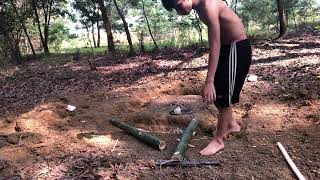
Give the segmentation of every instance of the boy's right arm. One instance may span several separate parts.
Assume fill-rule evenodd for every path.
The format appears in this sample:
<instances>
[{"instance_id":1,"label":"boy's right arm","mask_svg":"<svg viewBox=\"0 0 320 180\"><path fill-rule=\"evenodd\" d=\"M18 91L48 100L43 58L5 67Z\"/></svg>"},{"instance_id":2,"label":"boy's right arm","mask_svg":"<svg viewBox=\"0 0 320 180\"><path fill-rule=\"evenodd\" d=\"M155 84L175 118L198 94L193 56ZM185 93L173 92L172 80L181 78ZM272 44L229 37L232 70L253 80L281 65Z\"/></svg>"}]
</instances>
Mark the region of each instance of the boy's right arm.
<instances>
[{"instance_id":1,"label":"boy's right arm","mask_svg":"<svg viewBox=\"0 0 320 180\"><path fill-rule=\"evenodd\" d=\"M220 36L220 30L219 13L218 4L213 3L215 4L209 4L209 6L207 9L207 13L209 21L208 26L208 34L210 49L209 55L208 70L205 85L203 91L203 97L205 101L209 104L212 104L216 99L216 94L215 90L214 81L216 71L218 64L220 52L221 43Z\"/></svg>"}]
</instances>

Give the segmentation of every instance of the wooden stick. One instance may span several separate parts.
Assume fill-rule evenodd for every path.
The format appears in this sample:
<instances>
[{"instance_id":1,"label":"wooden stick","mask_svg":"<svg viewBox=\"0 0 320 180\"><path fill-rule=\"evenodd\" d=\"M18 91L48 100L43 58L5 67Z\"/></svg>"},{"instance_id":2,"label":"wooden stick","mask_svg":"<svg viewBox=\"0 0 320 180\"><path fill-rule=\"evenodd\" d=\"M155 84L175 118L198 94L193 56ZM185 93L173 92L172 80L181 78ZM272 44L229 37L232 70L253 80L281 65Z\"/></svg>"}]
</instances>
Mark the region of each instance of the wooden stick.
<instances>
[{"instance_id":1,"label":"wooden stick","mask_svg":"<svg viewBox=\"0 0 320 180\"><path fill-rule=\"evenodd\" d=\"M188 146L194 148L195 146L191 144L188 144ZM182 140L179 139L175 139L179 142Z\"/></svg>"},{"instance_id":2,"label":"wooden stick","mask_svg":"<svg viewBox=\"0 0 320 180\"><path fill-rule=\"evenodd\" d=\"M21 142L22 134L20 134L18 145L19 147L21 144Z\"/></svg>"},{"instance_id":3,"label":"wooden stick","mask_svg":"<svg viewBox=\"0 0 320 180\"><path fill-rule=\"evenodd\" d=\"M135 137L141 141L147 144L156 149L161 150L165 149L166 145L166 143L158 138L158 137L153 136L150 134L142 131L134 127L120 121L114 118L110 120L110 122L117 127L121 129Z\"/></svg>"},{"instance_id":4,"label":"wooden stick","mask_svg":"<svg viewBox=\"0 0 320 180\"><path fill-rule=\"evenodd\" d=\"M277 144L280 150L284 156L287 162L295 174L298 178L300 180L305 180L304 176L303 176L294 163L281 143L279 142L277 142Z\"/></svg>"},{"instance_id":5,"label":"wooden stick","mask_svg":"<svg viewBox=\"0 0 320 180\"><path fill-rule=\"evenodd\" d=\"M113 152L114 151L116 146L118 142L118 139L117 139L112 150L110 151Z\"/></svg>"},{"instance_id":6,"label":"wooden stick","mask_svg":"<svg viewBox=\"0 0 320 180\"><path fill-rule=\"evenodd\" d=\"M192 136L193 132L196 128L198 124L198 120L194 119L193 118L184 132L182 136L181 140L178 145L175 152L174 153L171 159L174 160L183 161L185 158L185 152L188 146L188 143Z\"/></svg>"}]
</instances>

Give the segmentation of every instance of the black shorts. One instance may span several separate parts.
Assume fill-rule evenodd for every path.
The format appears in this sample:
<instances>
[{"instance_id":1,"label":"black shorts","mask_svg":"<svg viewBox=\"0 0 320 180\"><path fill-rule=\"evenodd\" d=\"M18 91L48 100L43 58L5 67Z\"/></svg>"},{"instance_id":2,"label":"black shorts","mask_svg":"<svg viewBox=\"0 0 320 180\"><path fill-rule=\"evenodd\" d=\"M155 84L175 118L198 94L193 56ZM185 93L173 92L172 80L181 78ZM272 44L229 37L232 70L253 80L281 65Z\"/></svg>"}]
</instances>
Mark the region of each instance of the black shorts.
<instances>
[{"instance_id":1,"label":"black shorts","mask_svg":"<svg viewBox=\"0 0 320 180\"><path fill-rule=\"evenodd\" d=\"M249 40L241 40L243 41L236 42L229 45L225 45L221 46L220 55L217 69L215 75L215 82L214 80L216 91L216 101L215 103L217 107L228 107L234 104L239 103L239 99L240 93L249 70L252 58L252 52L251 45Z\"/></svg>"}]
</instances>

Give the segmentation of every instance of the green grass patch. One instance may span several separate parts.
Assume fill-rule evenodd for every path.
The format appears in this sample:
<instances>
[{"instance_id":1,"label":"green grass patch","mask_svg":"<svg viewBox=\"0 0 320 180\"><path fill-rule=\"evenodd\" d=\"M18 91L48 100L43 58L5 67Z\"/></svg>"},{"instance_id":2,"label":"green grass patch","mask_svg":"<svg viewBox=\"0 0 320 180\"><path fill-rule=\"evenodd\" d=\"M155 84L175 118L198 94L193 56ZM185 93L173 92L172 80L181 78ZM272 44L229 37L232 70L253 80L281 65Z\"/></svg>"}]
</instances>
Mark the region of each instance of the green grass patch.
<instances>
[{"instance_id":1,"label":"green grass patch","mask_svg":"<svg viewBox=\"0 0 320 180\"><path fill-rule=\"evenodd\" d=\"M69 48L63 49L59 52L65 54L72 54L77 52L77 49L79 49L79 52L83 54L87 54L92 52L93 49L93 53L102 54L100 53L105 53L107 49L107 47L106 46L102 46L98 48L95 48L91 49L91 47L87 47L75 48Z\"/></svg>"},{"instance_id":2,"label":"green grass patch","mask_svg":"<svg viewBox=\"0 0 320 180\"><path fill-rule=\"evenodd\" d=\"M157 41L157 46L158 44L159 49L168 48L179 48L200 44L199 40L195 39L191 39L189 40L178 41L174 40L161 40ZM67 48L63 49L58 53L65 54L72 54L76 53L78 49L81 54L88 54L92 52L91 48L82 47L82 48ZM116 50L120 52L127 53L129 53L129 45L127 44L119 44L121 45L116 45ZM102 54L107 53L107 46L102 46L98 48L93 48L93 53L96 54ZM152 51L156 48L154 44L151 40L151 42L146 42L144 43L145 51L148 52ZM140 48L140 44L136 43L134 44L133 44L135 52L140 52L141 46ZM207 40L204 40L204 44L207 45Z\"/></svg>"}]
</instances>

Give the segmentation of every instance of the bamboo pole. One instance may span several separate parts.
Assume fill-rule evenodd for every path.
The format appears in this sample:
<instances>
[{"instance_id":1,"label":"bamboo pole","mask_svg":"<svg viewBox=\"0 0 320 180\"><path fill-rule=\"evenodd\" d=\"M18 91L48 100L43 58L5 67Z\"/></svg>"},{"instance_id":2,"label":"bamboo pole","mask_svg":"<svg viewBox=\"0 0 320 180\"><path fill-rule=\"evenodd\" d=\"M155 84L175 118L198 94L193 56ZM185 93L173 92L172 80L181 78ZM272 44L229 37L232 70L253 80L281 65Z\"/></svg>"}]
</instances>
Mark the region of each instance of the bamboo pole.
<instances>
[{"instance_id":1,"label":"bamboo pole","mask_svg":"<svg viewBox=\"0 0 320 180\"><path fill-rule=\"evenodd\" d=\"M277 144L279 148L286 160L293 171L296 175L299 180L305 180L304 176L301 173L292 160L283 146L280 142L277 142Z\"/></svg>"},{"instance_id":2,"label":"bamboo pole","mask_svg":"<svg viewBox=\"0 0 320 180\"><path fill-rule=\"evenodd\" d=\"M153 136L150 134L137 129L138 128L136 128L118 120L114 118L112 118L110 122L117 127L121 129L135 137L139 140L147 144L156 149L161 150L165 149L166 145L166 143L158 138L158 137Z\"/></svg>"},{"instance_id":3,"label":"bamboo pole","mask_svg":"<svg viewBox=\"0 0 320 180\"><path fill-rule=\"evenodd\" d=\"M188 146L188 143L192 136L193 132L196 128L199 122L195 119L192 119L188 126L184 132L182 136L181 140L178 145L175 152L174 153L171 159L173 160L177 160L181 162L182 161L185 159L185 152Z\"/></svg>"}]
</instances>

